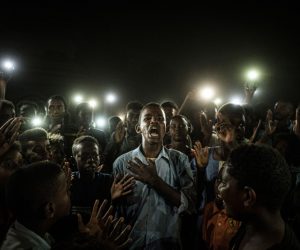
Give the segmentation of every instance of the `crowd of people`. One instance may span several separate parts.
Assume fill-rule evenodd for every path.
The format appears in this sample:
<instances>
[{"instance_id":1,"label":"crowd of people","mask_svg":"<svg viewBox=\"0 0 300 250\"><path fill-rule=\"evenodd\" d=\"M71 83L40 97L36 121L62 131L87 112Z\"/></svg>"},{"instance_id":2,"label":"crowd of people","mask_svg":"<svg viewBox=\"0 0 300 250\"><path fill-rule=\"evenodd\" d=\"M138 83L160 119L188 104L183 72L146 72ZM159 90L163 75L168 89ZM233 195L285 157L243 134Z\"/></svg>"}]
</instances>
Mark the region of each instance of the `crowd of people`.
<instances>
[{"instance_id":1,"label":"crowd of people","mask_svg":"<svg viewBox=\"0 0 300 250\"><path fill-rule=\"evenodd\" d=\"M125 108L125 119L115 116L109 118L110 129L103 131L93 127L93 111L86 102L79 104L72 116L68 111L67 103L61 95L50 96L45 105L46 112L43 127L31 127L30 119L42 110L33 100L24 100L16 104L6 99L1 89L0 113L0 249L203 249L216 250L237 249L278 249L287 250L300 249L300 108L285 100L278 100L272 108L252 102L253 92L246 89L246 105L227 103L218 107L210 103L200 105L193 102L192 93L181 107L171 100L161 103L153 102L144 104L138 101L129 101Z\"/></svg>"}]
</instances>

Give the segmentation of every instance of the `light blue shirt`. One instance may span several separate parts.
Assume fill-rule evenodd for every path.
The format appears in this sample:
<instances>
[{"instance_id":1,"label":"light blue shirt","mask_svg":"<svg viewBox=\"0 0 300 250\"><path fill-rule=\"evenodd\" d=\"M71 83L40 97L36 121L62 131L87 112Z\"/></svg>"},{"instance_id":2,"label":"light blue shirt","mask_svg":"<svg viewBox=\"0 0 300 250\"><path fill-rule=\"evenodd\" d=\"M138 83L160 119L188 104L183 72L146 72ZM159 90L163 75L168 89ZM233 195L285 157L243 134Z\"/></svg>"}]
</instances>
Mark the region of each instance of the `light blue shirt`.
<instances>
[{"instance_id":1,"label":"light blue shirt","mask_svg":"<svg viewBox=\"0 0 300 250\"><path fill-rule=\"evenodd\" d=\"M195 191L190 164L187 156L179 151L163 147L155 162L157 173L162 180L181 194L181 203L179 207L175 207L169 203L155 190L146 184L137 180L132 194L126 196L117 208L120 213L133 228L130 236L134 240L131 249L163 249L158 242L169 241L180 244L179 235L180 231L180 213L184 211L191 212L195 210L194 203ZM114 174L119 174L132 173L127 168L129 160L134 160L135 157L139 158L142 162L148 165L146 159L139 147L123 155L116 159L113 166ZM154 247L148 247L152 245Z\"/></svg>"}]
</instances>

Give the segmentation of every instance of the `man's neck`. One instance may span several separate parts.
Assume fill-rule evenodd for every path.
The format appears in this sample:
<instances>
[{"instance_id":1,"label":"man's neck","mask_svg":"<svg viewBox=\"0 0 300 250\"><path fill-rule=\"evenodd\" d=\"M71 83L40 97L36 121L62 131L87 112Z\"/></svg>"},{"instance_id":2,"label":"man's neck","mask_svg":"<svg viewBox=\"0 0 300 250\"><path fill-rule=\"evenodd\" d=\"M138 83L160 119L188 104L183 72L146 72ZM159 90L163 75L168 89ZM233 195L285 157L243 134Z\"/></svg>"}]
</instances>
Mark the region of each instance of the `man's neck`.
<instances>
[{"instance_id":1,"label":"man's neck","mask_svg":"<svg viewBox=\"0 0 300 250\"><path fill-rule=\"evenodd\" d=\"M145 144L143 141L142 145L142 149L145 156L145 157L150 158L156 158L159 154L163 146L161 145L163 144Z\"/></svg>"},{"instance_id":2,"label":"man's neck","mask_svg":"<svg viewBox=\"0 0 300 250\"><path fill-rule=\"evenodd\" d=\"M280 214L280 211L268 212L266 210L262 210L258 216L254 216L246 222L246 230L245 234L241 243L241 250L243 247L256 246L258 247L260 244L263 248L267 248L273 245L281 242L284 236L285 228L285 224Z\"/></svg>"}]
</instances>

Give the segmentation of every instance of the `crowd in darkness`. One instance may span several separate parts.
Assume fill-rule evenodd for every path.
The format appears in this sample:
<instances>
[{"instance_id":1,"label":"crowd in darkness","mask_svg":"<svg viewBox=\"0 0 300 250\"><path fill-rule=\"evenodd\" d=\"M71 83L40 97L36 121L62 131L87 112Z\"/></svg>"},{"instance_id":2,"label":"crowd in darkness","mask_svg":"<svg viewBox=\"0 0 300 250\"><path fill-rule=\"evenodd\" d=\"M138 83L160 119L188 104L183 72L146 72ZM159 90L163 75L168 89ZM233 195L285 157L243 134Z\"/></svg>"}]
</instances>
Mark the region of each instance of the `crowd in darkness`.
<instances>
[{"instance_id":1,"label":"crowd in darkness","mask_svg":"<svg viewBox=\"0 0 300 250\"><path fill-rule=\"evenodd\" d=\"M23 100L15 104L5 98L7 79L0 73L0 249L204 249L214 250L239 249L273 249L292 250L300 249L299 239L300 235L300 106L279 98L270 108L265 104L252 102L255 88L245 88L245 105L226 103L218 107L212 103L196 104L192 92L181 106L172 101L143 103L136 100L129 101L125 108L125 119L113 115L108 121L109 129L103 131L93 127L93 111L87 103L80 103L71 116L64 97L60 95L50 96L43 106L33 100ZM32 127L30 119L45 110L43 127Z\"/></svg>"}]
</instances>

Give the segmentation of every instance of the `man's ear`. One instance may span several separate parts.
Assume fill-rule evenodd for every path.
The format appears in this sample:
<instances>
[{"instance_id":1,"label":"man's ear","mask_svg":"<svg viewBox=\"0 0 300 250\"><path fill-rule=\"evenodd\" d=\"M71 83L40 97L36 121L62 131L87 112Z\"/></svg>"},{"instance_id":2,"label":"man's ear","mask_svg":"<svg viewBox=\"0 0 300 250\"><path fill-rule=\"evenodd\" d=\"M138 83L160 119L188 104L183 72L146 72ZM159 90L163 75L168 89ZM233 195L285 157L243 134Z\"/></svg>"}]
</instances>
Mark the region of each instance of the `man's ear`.
<instances>
[{"instance_id":1,"label":"man's ear","mask_svg":"<svg viewBox=\"0 0 300 250\"><path fill-rule=\"evenodd\" d=\"M250 208L248 207L253 207L256 202L256 193L251 187L245 186L244 189L245 194L244 199L244 203L243 201L244 207Z\"/></svg>"},{"instance_id":2,"label":"man's ear","mask_svg":"<svg viewBox=\"0 0 300 250\"><path fill-rule=\"evenodd\" d=\"M137 134L141 134L141 129L139 124L140 123L136 124L135 129Z\"/></svg>"},{"instance_id":3,"label":"man's ear","mask_svg":"<svg viewBox=\"0 0 300 250\"><path fill-rule=\"evenodd\" d=\"M44 208L44 212L46 219L53 219L55 215L55 206L52 202L48 202L45 206Z\"/></svg>"}]
</instances>

